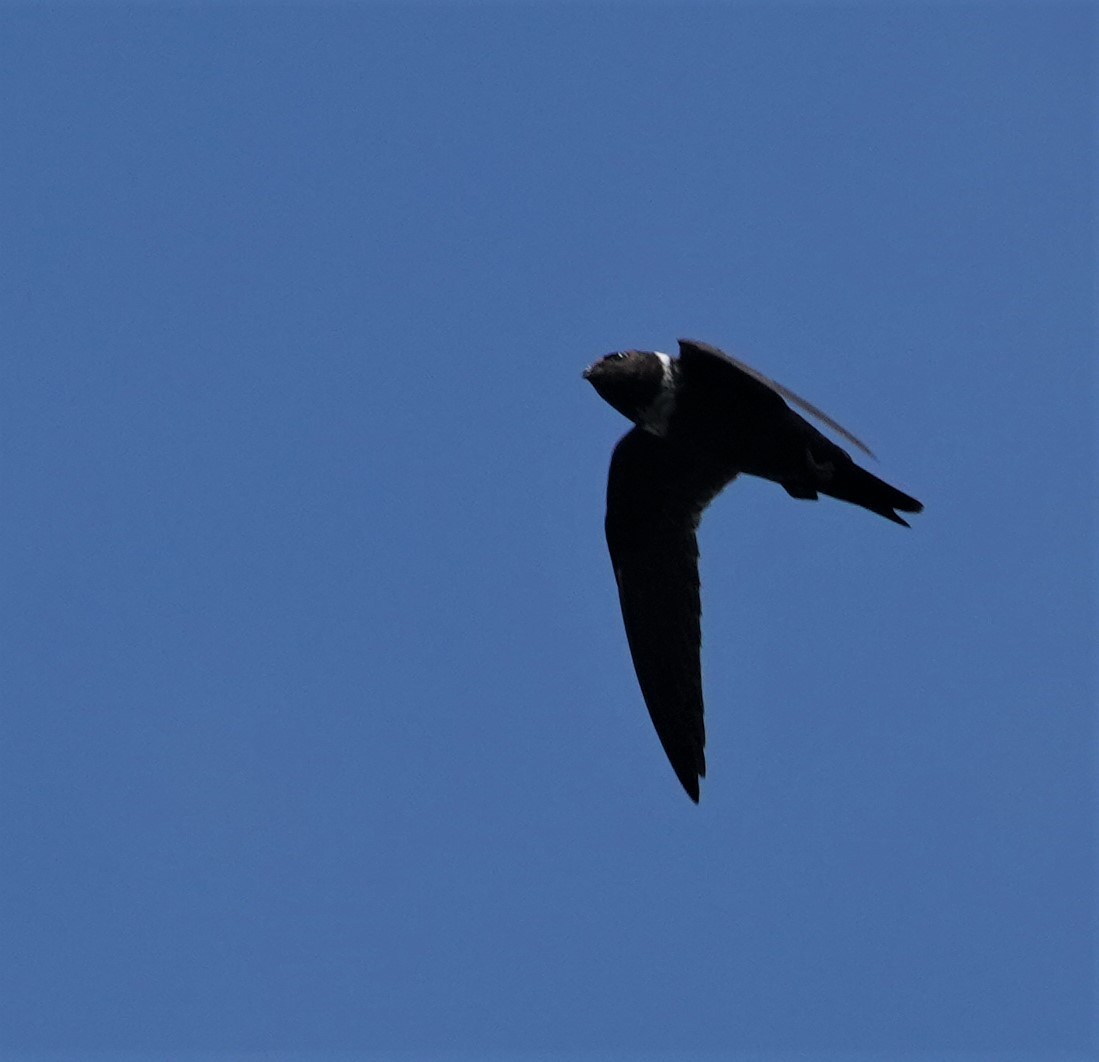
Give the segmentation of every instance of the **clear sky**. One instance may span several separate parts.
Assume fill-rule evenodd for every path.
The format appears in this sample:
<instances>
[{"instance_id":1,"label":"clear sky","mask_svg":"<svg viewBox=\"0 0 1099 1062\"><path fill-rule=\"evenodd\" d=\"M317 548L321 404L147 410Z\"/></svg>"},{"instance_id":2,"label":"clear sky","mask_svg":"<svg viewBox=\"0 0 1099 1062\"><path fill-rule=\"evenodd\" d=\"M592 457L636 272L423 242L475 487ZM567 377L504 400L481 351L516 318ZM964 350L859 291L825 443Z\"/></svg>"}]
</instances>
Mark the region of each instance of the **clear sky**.
<instances>
[{"instance_id":1,"label":"clear sky","mask_svg":"<svg viewBox=\"0 0 1099 1062\"><path fill-rule=\"evenodd\" d=\"M189 1052L500 1057L832 1058L1085 1058L1096 1046L1095 641L1096 430L1095 17L1085 5L132 5L13 5L0 12L0 306L3 354L0 1054L127 1052L164 1058ZM606 464L626 423L579 378L582 367L610 349L674 349L679 335L714 342L803 394L871 443L878 473L927 504L909 531L837 501L797 502L772 483L739 480L714 503L701 529L709 773L697 808L680 789L645 714L628 654L602 531Z\"/></svg>"}]
</instances>

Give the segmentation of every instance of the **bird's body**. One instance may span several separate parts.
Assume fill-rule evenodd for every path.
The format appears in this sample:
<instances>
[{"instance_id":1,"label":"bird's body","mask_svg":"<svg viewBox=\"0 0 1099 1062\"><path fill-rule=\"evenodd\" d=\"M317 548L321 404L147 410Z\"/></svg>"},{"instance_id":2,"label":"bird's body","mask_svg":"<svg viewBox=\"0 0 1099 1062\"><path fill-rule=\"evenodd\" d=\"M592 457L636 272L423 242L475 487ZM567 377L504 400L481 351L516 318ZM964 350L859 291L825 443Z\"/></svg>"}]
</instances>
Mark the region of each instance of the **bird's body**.
<instances>
[{"instance_id":1,"label":"bird's body","mask_svg":"<svg viewBox=\"0 0 1099 1062\"><path fill-rule=\"evenodd\" d=\"M849 455L787 405L784 396L821 419L861 449L867 448L824 414L773 381L708 345L681 339L679 359L655 352L629 351L607 355L583 373L602 398L637 425L616 445L609 473L605 529L629 643L641 689L658 735L677 775L693 801L699 798L699 778L705 775L703 705L700 664L700 607L696 529L705 506L740 472L778 482L794 498L815 499L822 493L856 504L906 526L895 510L919 512L922 504L856 465Z\"/></svg>"}]
</instances>

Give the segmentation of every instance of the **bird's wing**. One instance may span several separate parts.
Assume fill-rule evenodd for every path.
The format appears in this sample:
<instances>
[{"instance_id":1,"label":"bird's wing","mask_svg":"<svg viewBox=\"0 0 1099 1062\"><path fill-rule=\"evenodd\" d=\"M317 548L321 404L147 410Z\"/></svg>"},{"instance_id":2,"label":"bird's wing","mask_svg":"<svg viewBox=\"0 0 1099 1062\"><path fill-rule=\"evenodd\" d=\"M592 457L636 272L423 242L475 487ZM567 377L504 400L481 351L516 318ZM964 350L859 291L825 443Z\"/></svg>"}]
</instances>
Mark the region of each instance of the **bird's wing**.
<instances>
[{"instance_id":1,"label":"bird's wing","mask_svg":"<svg viewBox=\"0 0 1099 1062\"><path fill-rule=\"evenodd\" d=\"M746 377L777 395L793 403L847 440L864 453L876 460L876 456L868 446L820 409L779 383L771 379L747 364L707 344L696 341L681 339L679 343L682 358L689 362L698 362L707 358L712 364L723 363L726 367L723 371L736 370L742 377L742 382L747 383L743 378Z\"/></svg>"},{"instance_id":2,"label":"bird's wing","mask_svg":"<svg viewBox=\"0 0 1099 1062\"><path fill-rule=\"evenodd\" d=\"M674 771L693 801L699 800L699 778L705 775L703 700L700 664L700 602L696 529L701 512L721 487L694 482L690 469L665 441L637 427L619 441L610 464L605 528L628 640L639 684L654 726Z\"/></svg>"}]
</instances>

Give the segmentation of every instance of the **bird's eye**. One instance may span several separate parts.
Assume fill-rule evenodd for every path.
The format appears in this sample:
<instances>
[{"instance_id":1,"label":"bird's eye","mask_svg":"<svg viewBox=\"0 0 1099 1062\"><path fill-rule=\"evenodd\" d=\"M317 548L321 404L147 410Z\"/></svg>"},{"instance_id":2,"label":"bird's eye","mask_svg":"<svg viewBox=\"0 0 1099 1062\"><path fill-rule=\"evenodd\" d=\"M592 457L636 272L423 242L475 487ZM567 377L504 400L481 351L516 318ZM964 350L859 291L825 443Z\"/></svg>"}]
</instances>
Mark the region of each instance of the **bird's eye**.
<instances>
[{"instance_id":1,"label":"bird's eye","mask_svg":"<svg viewBox=\"0 0 1099 1062\"><path fill-rule=\"evenodd\" d=\"M627 356L625 352L615 352L607 356L610 360L621 360L626 358Z\"/></svg>"}]
</instances>

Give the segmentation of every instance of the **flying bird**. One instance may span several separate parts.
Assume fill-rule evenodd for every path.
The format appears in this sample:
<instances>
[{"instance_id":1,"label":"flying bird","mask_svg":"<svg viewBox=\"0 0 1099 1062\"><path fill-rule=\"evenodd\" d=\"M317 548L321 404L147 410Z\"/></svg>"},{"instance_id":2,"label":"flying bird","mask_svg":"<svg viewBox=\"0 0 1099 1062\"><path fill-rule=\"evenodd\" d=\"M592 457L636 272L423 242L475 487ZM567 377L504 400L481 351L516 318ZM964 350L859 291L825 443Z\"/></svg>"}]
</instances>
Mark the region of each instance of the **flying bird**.
<instances>
[{"instance_id":1,"label":"flying bird","mask_svg":"<svg viewBox=\"0 0 1099 1062\"><path fill-rule=\"evenodd\" d=\"M694 802L699 800L699 778L706 776L704 714L700 661L700 592L696 530L704 509L741 472L774 481L795 499L816 500L821 493L862 507L904 526L910 526L897 512L920 513L923 504L858 466L844 449L832 442L787 404L786 398L872 457L870 449L817 408L745 364L704 343L680 339L678 359L659 352L630 350L606 355L582 372L600 396L635 425L616 445L609 468L605 530L628 641L640 688L660 741L681 784Z\"/></svg>"}]
</instances>

